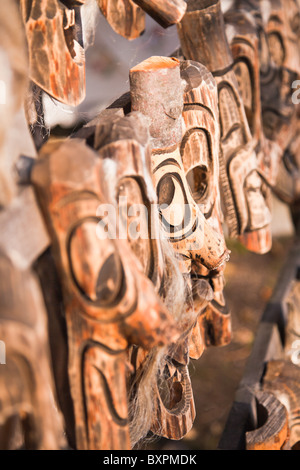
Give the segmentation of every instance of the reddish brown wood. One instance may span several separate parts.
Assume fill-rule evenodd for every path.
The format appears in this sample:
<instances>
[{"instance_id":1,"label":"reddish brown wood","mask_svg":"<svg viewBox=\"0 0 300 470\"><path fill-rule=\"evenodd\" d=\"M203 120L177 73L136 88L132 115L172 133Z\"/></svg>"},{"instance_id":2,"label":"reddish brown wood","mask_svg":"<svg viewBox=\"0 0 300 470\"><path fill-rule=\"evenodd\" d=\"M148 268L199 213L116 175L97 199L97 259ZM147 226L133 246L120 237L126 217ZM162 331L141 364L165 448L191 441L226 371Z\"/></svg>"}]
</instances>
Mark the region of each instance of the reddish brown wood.
<instances>
[{"instance_id":1,"label":"reddish brown wood","mask_svg":"<svg viewBox=\"0 0 300 470\"><path fill-rule=\"evenodd\" d=\"M143 33L145 28L145 12L131 0L97 0L101 11L114 31L129 40L135 39Z\"/></svg>"},{"instance_id":2,"label":"reddish brown wood","mask_svg":"<svg viewBox=\"0 0 300 470\"><path fill-rule=\"evenodd\" d=\"M33 169L32 179L36 186L52 238L55 257L63 285L69 346L69 374L76 421L76 445L78 449L130 449L128 421L126 380L127 376L127 348L129 344L135 344L147 349L174 341L178 336L174 323L154 290L153 284L143 274L141 266L129 247L127 240L108 238L98 239L103 232L97 212L100 204L111 203L110 195L105 192L106 168L102 159L81 141L75 139L62 143L52 143L43 148L43 157Z\"/></svg>"},{"instance_id":3,"label":"reddish brown wood","mask_svg":"<svg viewBox=\"0 0 300 470\"><path fill-rule=\"evenodd\" d=\"M128 229L125 234L133 251L141 262L144 272L154 285L160 296L179 326L180 331L187 329L184 312L180 311L185 305L185 290L183 290L183 282L173 254L170 259L170 249L161 241L158 214L156 204L156 196L151 178L151 154L149 144L148 119L140 113L133 112L125 116L122 109L118 107L124 101L119 101L104 111L85 128L89 140L104 162L109 160L115 163L115 175L108 182L110 192L114 198L124 224ZM171 439L180 439L191 429L195 416L192 390L186 363L188 359L186 354L179 358L178 348L174 347L159 356L160 362L155 367L154 372L149 373L155 361L155 351L148 352L136 347L129 356L135 372L131 381L130 403L134 403L145 387L144 378L146 376L147 388L152 389L151 398L153 408L149 422L143 423L143 434L147 433L151 428L152 432ZM129 211L135 208L134 204L139 204L148 210L139 215L138 219L143 229L142 237L134 240L130 231L130 224L135 224L135 218L129 215ZM161 389L168 390L168 395L173 397L172 402L161 399ZM172 361L174 353L181 364L174 365ZM133 427L137 422L137 417L133 415ZM94 138L90 136L89 129L94 131ZM181 295L178 306L178 293ZM151 380L147 379L150 374Z\"/></svg>"},{"instance_id":4,"label":"reddish brown wood","mask_svg":"<svg viewBox=\"0 0 300 470\"><path fill-rule=\"evenodd\" d=\"M4 0L2 5L4 14L0 14L0 50L3 58L0 73L0 186L0 206L7 206L17 194L17 189L14 174L14 166L19 156L21 144L17 141L24 139L19 135L20 131L23 135L24 120L22 128L20 125L24 97L27 91L28 85L28 63L26 51L26 38L22 26L22 19L17 4L8 0ZM20 129L16 139L15 132L15 128Z\"/></svg>"},{"instance_id":5,"label":"reddish brown wood","mask_svg":"<svg viewBox=\"0 0 300 470\"><path fill-rule=\"evenodd\" d=\"M289 431L287 411L286 409L273 394L265 392L257 392L256 396L258 408L258 412L262 415L261 422L259 422L260 426L258 429L246 433L246 450L260 450L265 451L278 450L289 450Z\"/></svg>"},{"instance_id":6,"label":"reddish brown wood","mask_svg":"<svg viewBox=\"0 0 300 470\"><path fill-rule=\"evenodd\" d=\"M108 110L97 117L94 141L94 147L104 161L109 160L115 162L115 178L109 181L110 191L114 196L118 209L118 213L125 229L125 235L128 240L133 251L142 265L144 273L155 285L157 292L163 292L165 272L164 258L159 231L158 214L156 208L156 198L150 173L151 169L151 153L149 145L148 121L142 114L134 112L124 117L120 116L119 110Z\"/></svg>"},{"instance_id":7,"label":"reddish brown wood","mask_svg":"<svg viewBox=\"0 0 300 470\"><path fill-rule=\"evenodd\" d=\"M48 326L44 302L40 287L32 268L33 263L49 244L49 240L32 188L26 188L17 195L8 207L0 211L1 234L0 241L0 275L1 279L0 300L0 339L5 343L6 360L4 365L0 365L0 398L2 404L0 414L0 446L2 450L16 449L22 446L26 449L60 449L64 444L62 420L57 408L49 349Z\"/></svg>"},{"instance_id":8,"label":"reddish brown wood","mask_svg":"<svg viewBox=\"0 0 300 470\"><path fill-rule=\"evenodd\" d=\"M132 0L154 19L162 26L165 28L177 23L180 21L184 14L186 9L186 5L185 1L181 0Z\"/></svg>"},{"instance_id":9,"label":"reddish brown wood","mask_svg":"<svg viewBox=\"0 0 300 470\"><path fill-rule=\"evenodd\" d=\"M160 214L162 226L175 251L182 261L182 271L186 276L190 276L193 262L205 265L207 269L213 269L226 261L228 255L224 240L206 220L192 196L190 187L187 180L186 173L196 161L190 161L191 155L188 138L186 141L187 147L180 152L180 146L183 137L182 116L184 87L189 85L181 79L179 61L173 58L157 57L152 57L130 70L131 96L131 109L141 111L149 120L149 129L151 138L152 156L152 173L160 210ZM177 439L190 429L193 421L194 414L192 401L188 400L190 406L186 408L187 384L180 367L175 374L171 374L171 383L173 392L179 384L185 393L173 409L171 405L163 401L158 390L158 404L159 422L163 425L160 432L162 436ZM186 320L182 326L182 336L176 348L170 355L181 368L186 368L188 361L189 344L197 316L207 304L206 291L207 281L203 280L202 284L189 278L189 282L194 292L197 284L199 288L198 293L202 300L198 307L199 311L195 312L192 305L186 304ZM190 216L189 227L182 229L176 219L185 210L189 211ZM202 337L193 338L194 347L199 353ZM218 172L216 166L216 173L211 176L211 167L207 172L214 182ZM203 226L201 232L191 228ZM172 209L178 204L176 210L172 215ZM186 158L185 167L183 161L183 154ZM171 228L168 233L168 223ZM196 75L196 80L200 78Z\"/></svg>"},{"instance_id":10,"label":"reddish brown wood","mask_svg":"<svg viewBox=\"0 0 300 470\"><path fill-rule=\"evenodd\" d=\"M72 8L68 8L58 0L21 0L22 13L27 37L30 68L30 78L49 95L61 102L74 106L82 102L85 97L85 53L78 32L81 26L80 21L80 9L72 4Z\"/></svg>"},{"instance_id":11,"label":"reddish brown wood","mask_svg":"<svg viewBox=\"0 0 300 470\"><path fill-rule=\"evenodd\" d=\"M203 2L197 0L188 3L187 11L178 28L182 51L185 58L197 61L206 66L212 73L217 81L219 94L219 112L221 131L221 156L220 163L221 181L226 220L231 236L240 238L247 248L258 253L264 253L270 249L271 243L270 223L271 217L264 195L264 185L258 173L258 166L255 148L256 143L251 134L244 106L239 92L238 85L233 69L233 59L225 33L225 27L219 1L215 2Z\"/></svg>"}]
</instances>

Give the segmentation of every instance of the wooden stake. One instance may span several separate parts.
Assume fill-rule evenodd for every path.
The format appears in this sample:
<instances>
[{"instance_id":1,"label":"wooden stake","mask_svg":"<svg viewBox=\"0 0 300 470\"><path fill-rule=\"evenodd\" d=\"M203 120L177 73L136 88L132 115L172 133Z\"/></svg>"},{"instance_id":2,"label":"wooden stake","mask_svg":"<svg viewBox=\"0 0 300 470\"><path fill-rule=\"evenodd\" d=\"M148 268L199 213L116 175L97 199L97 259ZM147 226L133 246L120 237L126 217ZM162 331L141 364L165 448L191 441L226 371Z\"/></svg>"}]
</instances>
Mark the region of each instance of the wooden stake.
<instances>
[{"instance_id":1,"label":"wooden stake","mask_svg":"<svg viewBox=\"0 0 300 470\"><path fill-rule=\"evenodd\" d=\"M132 0L139 6L163 27L166 28L170 26L179 22L183 16L186 9L186 5L185 1L181 0Z\"/></svg>"}]
</instances>

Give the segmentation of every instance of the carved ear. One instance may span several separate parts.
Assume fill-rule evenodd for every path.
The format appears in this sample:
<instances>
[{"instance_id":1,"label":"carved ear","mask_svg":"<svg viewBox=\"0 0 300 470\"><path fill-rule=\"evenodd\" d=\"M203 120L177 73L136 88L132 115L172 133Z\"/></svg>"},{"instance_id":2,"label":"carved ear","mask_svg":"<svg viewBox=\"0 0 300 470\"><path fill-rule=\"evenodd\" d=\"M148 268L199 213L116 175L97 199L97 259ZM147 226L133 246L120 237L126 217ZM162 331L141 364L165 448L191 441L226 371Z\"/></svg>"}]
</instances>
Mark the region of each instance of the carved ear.
<instances>
[{"instance_id":1,"label":"carved ear","mask_svg":"<svg viewBox=\"0 0 300 470\"><path fill-rule=\"evenodd\" d=\"M38 86L55 99L68 105L75 106L81 103L85 97L85 56L81 36L81 25L80 10L78 6L70 9L58 0L21 0L21 6L28 44L30 67L30 77Z\"/></svg>"}]
</instances>

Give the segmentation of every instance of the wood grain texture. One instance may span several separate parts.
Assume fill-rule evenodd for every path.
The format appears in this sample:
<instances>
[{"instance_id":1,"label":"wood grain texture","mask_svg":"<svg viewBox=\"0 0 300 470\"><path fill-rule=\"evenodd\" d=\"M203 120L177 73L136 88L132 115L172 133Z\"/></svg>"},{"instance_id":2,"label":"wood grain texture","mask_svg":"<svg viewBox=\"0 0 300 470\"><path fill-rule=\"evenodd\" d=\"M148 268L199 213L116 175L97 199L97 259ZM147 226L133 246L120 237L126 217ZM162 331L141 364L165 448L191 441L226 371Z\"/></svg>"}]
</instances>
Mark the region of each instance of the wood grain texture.
<instances>
[{"instance_id":1,"label":"wood grain texture","mask_svg":"<svg viewBox=\"0 0 300 470\"><path fill-rule=\"evenodd\" d=\"M289 442L292 449L295 450L299 449L300 441L300 414L299 410L300 398L300 389L299 385L300 371L300 367L292 363L288 360L283 360L279 361L271 361L267 364L266 371L263 381L263 389L268 392L273 394L287 409L289 428Z\"/></svg>"},{"instance_id":2,"label":"wood grain texture","mask_svg":"<svg viewBox=\"0 0 300 470\"><path fill-rule=\"evenodd\" d=\"M126 230L125 234L134 253L140 261L145 275L150 279L159 295L174 317L180 331L185 330L186 326L181 323L174 297L170 299L169 289L176 284L180 290L179 268L170 265L169 256L169 249L166 253L166 245L161 240L157 207L157 199L151 178L151 156L147 118L139 112L132 112L125 115L119 107L122 100L118 100L113 106L102 112L93 122L94 133L93 146L103 161L111 161L116 165L114 177L107 181L115 201L124 226ZM178 348L175 346L166 351L168 364L163 370L164 358L162 358L154 382L153 389L152 398L154 407L150 429L155 434L172 439L181 439L192 427L195 415L192 390L186 363L187 357L179 359ZM151 354L140 348L135 348L130 357L130 361L134 369L133 381L138 380L134 387L135 392L131 394L130 401L134 401L140 385L139 377L147 376L147 368L151 368ZM143 229L139 238L134 239L129 227L137 221ZM168 396L173 397L172 402L163 400L161 396L161 389L168 390ZM137 203L146 211L135 215L130 213ZM173 354L183 365L173 365ZM185 292L181 292L183 297L180 301L184 306Z\"/></svg>"},{"instance_id":3,"label":"wood grain texture","mask_svg":"<svg viewBox=\"0 0 300 470\"><path fill-rule=\"evenodd\" d=\"M80 104L85 97L85 55L79 32L81 27L80 8L76 7L69 9L58 0L22 0L21 5L24 24L27 37L31 80L52 97L63 103L73 106Z\"/></svg>"},{"instance_id":4,"label":"wood grain texture","mask_svg":"<svg viewBox=\"0 0 300 470\"><path fill-rule=\"evenodd\" d=\"M170 26L179 22L183 16L186 9L186 5L185 1L181 0L132 0L139 6L163 27L166 28Z\"/></svg>"},{"instance_id":5,"label":"wood grain texture","mask_svg":"<svg viewBox=\"0 0 300 470\"><path fill-rule=\"evenodd\" d=\"M100 10L114 31L129 40L133 40L139 37L145 31L145 12L131 0L97 0Z\"/></svg>"},{"instance_id":6,"label":"wood grain texture","mask_svg":"<svg viewBox=\"0 0 300 470\"><path fill-rule=\"evenodd\" d=\"M289 432L287 410L274 395L266 392L257 392L256 397L258 406L258 410L262 415L262 425L254 431L250 431L246 433L246 450L262 450L260 451L273 450L284 450L289 447Z\"/></svg>"},{"instance_id":7,"label":"wood grain texture","mask_svg":"<svg viewBox=\"0 0 300 470\"><path fill-rule=\"evenodd\" d=\"M225 242L222 225L223 217L220 205L219 170L219 155L220 137L217 84L208 69L197 62L189 61L181 61L181 77L186 83L184 94L183 121L183 137L180 147L180 151L186 178L193 198L204 215L207 222ZM208 280L213 291L214 298L203 311L203 302L200 289L194 289L193 307L199 315L198 322L193 332L190 347L190 358L199 358L203 351L203 345L208 346L226 345L231 341L231 324L230 315L223 294L225 264L218 270L207 270L200 262L192 261L192 281L197 283L199 278Z\"/></svg>"},{"instance_id":8,"label":"wood grain texture","mask_svg":"<svg viewBox=\"0 0 300 470\"><path fill-rule=\"evenodd\" d=\"M111 161L115 163L115 178L109 182L110 190L114 196L118 209L120 220L124 227L126 236L133 251L142 265L144 274L151 280L157 291L162 293L164 289L163 281L165 274L164 257L160 240L158 216L156 202L156 197L151 177L151 154L147 119L140 113L134 112L122 117L117 110L112 113L104 112L98 117L95 130L94 147L103 161Z\"/></svg>"},{"instance_id":9,"label":"wood grain texture","mask_svg":"<svg viewBox=\"0 0 300 470\"><path fill-rule=\"evenodd\" d=\"M0 420L0 446L1 450L17 449L21 447L34 450L58 450L65 446L63 434L63 423L57 407L49 348L47 321L42 293L37 279L31 267L20 268L5 254L4 247L1 247L0 264L1 287L0 298L0 338L5 343L6 353L6 364L0 367L0 397L1 401Z\"/></svg>"},{"instance_id":10,"label":"wood grain texture","mask_svg":"<svg viewBox=\"0 0 300 470\"><path fill-rule=\"evenodd\" d=\"M4 0L2 6L4 14L0 14L0 49L2 66L0 72L0 186L0 205L7 206L17 194L17 188L13 169L19 155L26 132L21 139L19 134L23 132L23 127L20 126L23 102L28 88L28 61L26 45L26 39L23 27L22 19L19 11L17 2L13 2L9 0ZM16 137L16 128L18 129L17 138Z\"/></svg>"},{"instance_id":11,"label":"wood grain texture","mask_svg":"<svg viewBox=\"0 0 300 470\"><path fill-rule=\"evenodd\" d=\"M36 186L52 238L55 260L62 281L69 346L69 375L75 414L76 436L76 448L81 449L130 449L130 442L128 426L126 381L127 373L127 348L129 344L136 344L147 350L155 346L169 344L179 336L168 313L154 290L154 286L143 274L141 265L133 254L126 240L103 237L103 227L97 213L100 204L111 202L103 184L107 176L102 160L80 140L74 139L63 143L55 143L43 148L43 156L33 170L32 179Z\"/></svg>"},{"instance_id":12,"label":"wood grain texture","mask_svg":"<svg viewBox=\"0 0 300 470\"><path fill-rule=\"evenodd\" d=\"M271 215L264 196L264 184L258 173L258 166L255 148L255 140L253 139L233 68L233 58L226 38L224 21L219 2L208 3L194 0L188 3L187 12L178 26L178 30L182 51L185 59L198 61L207 67L217 81L219 96L219 115L221 130L221 146L220 171L223 201L225 206L224 213L231 237L238 237L249 250L259 253L264 253L270 250L271 244L271 234L270 229ZM205 36L201 31L206 31Z\"/></svg>"},{"instance_id":13,"label":"wood grain texture","mask_svg":"<svg viewBox=\"0 0 300 470\"><path fill-rule=\"evenodd\" d=\"M180 256L184 258L189 265L191 259L198 259L211 270L226 261L228 254L222 239L217 236L206 221L192 197L184 172L179 146L182 139L182 124L183 92L180 74L180 65L178 59L153 57L130 69L131 100L132 110L139 111L150 119L150 131L152 154L152 173L158 199L158 203L161 208L161 222L166 231L166 235ZM176 214L172 207L177 207Z\"/></svg>"}]
</instances>

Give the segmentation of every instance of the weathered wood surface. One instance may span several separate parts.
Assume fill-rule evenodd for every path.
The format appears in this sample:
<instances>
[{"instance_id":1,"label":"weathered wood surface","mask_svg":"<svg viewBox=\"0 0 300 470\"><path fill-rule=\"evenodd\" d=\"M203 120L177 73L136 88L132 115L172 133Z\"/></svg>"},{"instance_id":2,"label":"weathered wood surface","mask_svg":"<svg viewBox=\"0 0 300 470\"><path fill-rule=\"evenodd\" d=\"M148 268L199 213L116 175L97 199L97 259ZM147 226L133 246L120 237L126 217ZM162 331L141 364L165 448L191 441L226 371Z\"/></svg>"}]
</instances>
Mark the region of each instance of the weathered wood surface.
<instances>
[{"instance_id":1,"label":"weathered wood surface","mask_svg":"<svg viewBox=\"0 0 300 470\"><path fill-rule=\"evenodd\" d=\"M220 160L222 195L225 208L225 218L232 237L238 237L249 250L260 253L265 253L270 250L272 241L270 229L271 215L265 199L264 184L258 173L258 165L255 150L255 141L251 132L233 68L233 59L225 33L225 25L219 2L205 3L195 0L188 2L187 12L178 26L178 30L183 56L187 59L198 61L207 67L217 81L219 93L219 112L221 131L221 156Z\"/></svg>"},{"instance_id":2,"label":"weathered wood surface","mask_svg":"<svg viewBox=\"0 0 300 470\"><path fill-rule=\"evenodd\" d=\"M103 161L81 141L75 139L62 143L55 143L43 148L43 156L32 170L32 180L36 186L52 239L56 263L62 281L69 346L69 374L75 414L76 434L76 445L78 449L130 449L127 403L127 348L130 343L147 349L174 341L179 336L174 323L155 291L152 283L143 274L141 265L133 254L126 240L103 237L104 227L99 223L101 219L96 216L99 205L111 202L109 195L105 195L105 174Z\"/></svg>"},{"instance_id":3,"label":"weathered wood surface","mask_svg":"<svg viewBox=\"0 0 300 470\"><path fill-rule=\"evenodd\" d=\"M21 0L21 7L28 45L28 50L30 69L30 79L48 94L59 101L69 105L75 106L82 102L85 97L85 55L80 33L81 25L80 8L72 3L72 7L68 8L58 0Z\"/></svg>"},{"instance_id":4,"label":"weathered wood surface","mask_svg":"<svg viewBox=\"0 0 300 470\"><path fill-rule=\"evenodd\" d=\"M298 277L291 283L289 292L287 296L286 302L287 308L287 319L285 331L285 355L292 363L296 365L300 365L300 357L299 353L300 349L300 320L299 316L300 306L300 283Z\"/></svg>"},{"instance_id":5,"label":"weathered wood surface","mask_svg":"<svg viewBox=\"0 0 300 470\"><path fill-rule=\"evenodd\" d=\"M192 197L185 175L179 148L182 138L182 123L183 93L180 72L180 62L176 59L161 57L152 57L130 69L131 110L139 111L150 119L149 129L151 138L152 160L152 173L161 213L161 220L166 230L166 235L180 256L189 264L192 259L199 260L209 269L217 268L227 259L228 253L223 240L211 228ZM184 223L185 211L189 211L188 223ZM172 211L172 207L176 207L176 212Z\"/></svg>"},{"instance_id":6,"label":"weathered wood surface","mask_svg":"<svg viewBox=\"0 0 300 470\"><path fill-rule=\"evenodd\" d=\"M185 175L193 198L204 215L207 222L225 243L222 225L223 215L221 208L219 180L219 154L220 138L217 85L213 77L207 68L198 63L191 61L181 61L181 77L186 83L184 94L183 119L183 135L180 150ZM219 346L228 344L231 339L231 318L223 294L225 265L216 270L208 270L201 262L192 260L192 277L199 278L207 278L213 290L213 299L203 311L203 299L195 293L193 300L193 307L199 315L197 324L193 332L190 347L190 357L195 359L199 358L203 351L203 346Z\"/></svg>"},{"instance_id":7,"label":"weathered wood surface","mask_svg":"<svg viewBox=\"0 0 300 470\"><path fill-rule=\"evenodd\" d=\"M289 450L289 431L287 411L286 409L275 396L266 392L258 392L256 396L258 407L258 411L262 416L263 423L256 431L247 432L246 437L246 449L254 451L272 451Z\"/></svg>"},{"instance_id":8,"label":"weathered wood surface","mask_svg":"<svg viewBox=\"0 0 300 470\"><path fill-rule=\"evenodd\" d=\"M131 0L97 0L102 13L114 31L129 40L137 39L145 30L145 12Z\"/></svg>"},{"instance_id":9,"label":"weathered wood surface","mask_svg":"<svg viewBox=\"0 0 300 470\"><path fill-rule=\"evenodd\" d=\"M283 360L279 361L272 361L268 362L263 380L263 389L277 397L277 398L287 410L289 431L289 441L292 449L299 450L300 440L300 413L299 409L300 401L300 388L299 384L300 374L300 368L294 364L289 360Z\"/></svg>"},{"instance_id":10,"label":"weathered wood surface","mask_svg":"<svg viewBox=\"0 0 300 470\"><path fill-rule=\"evenodd\" d=\"M25 48L26 38L22 26L22 19L16 3L9 0L4 0L2 6L4 14L0 14L0 51L1 55L0 82L0 190L0 205L5 206L10 203L17 193L17 186L15 181L13 168L18 158L20 151L23 151L19 132L23 133L24 125L22 121L24 114L22 109L24 98L28 85L28 61L26 47Z\"/></svg>"},{"instance_id":11,"label":"weathered wood surface","mask_svg":"<svg viewBox=\"0 0 300 470\"><path fill-rule=\"evenodd\" d=\"M296 239L291 249L278 278L272 297L266 307L257 331L251 354L247 362L243 376L238 388L233 405L228 417L219 445L220 450L244 450L246 446L245 438L246 432L255 430L258 426L256 417L255 392L263 390L264 379L269 377L266 373L269 364L287 364L286 369L278 367L278 374L272 376L274 382L273 389L276 394L277 381L282 389L282 380L286 380L287 387L284 392L287 396L291 393L297 402L298 384L294 388L293 377L288 371L297 365L290 360L299 358L297 342L294 349L290 346L297 340L297 334L294 330L295 321L294 308L297 312L298 296L297 277L299 273L300 260L299 239ZM287 400L283 400L288 412L290 412ZM292 444L297 445L293 437ZM289 415L289 428L291 420ZM293 379L288 386L291 377ZM285 378L285 369L287 372Z\"/></svg>"},{"instance_id":12,"label":"weathered wood surface","mask_svg":"<svg viewBox=\"0 0 300 470\"><path fill-rule=\"evenodd\" d=\"M217 159L217 155L206 155L204 149L203 162L195 159L202 158L194 150L190 139L190 131L196 117L187 111L193 109L194 97L191 82L199 85L202 77L196 65L194 76L186 77L187 81L181 79L180 64L176 58L152 57L130 70L131 98L131 109L139 111L150 119L149 128L151 138L152 160L152 176L157 195L162 226L175 252L182 262L182 269L194 294L192 305L187 307L187 314L191 315L185 326L185 335L174 356L175 360L184 366L190 349L192 357L198 357L202 354L204 345L201 328L193 326L198 315L203 313L206 306L214 295L208 283L209 275L199 282L200 264L203 276L226 262L228 254L224 239L215 226L217 221L208 222L198 206L201 202L201 188L198 194L198 201L194 185L192 170L194 165L201 169L203 176L209 180L210 187L206 194L207 198L207 208L216 204L214 211L216 216L218 200L215 184L218 177L218 160L211 163L209 159ZM192 105L189 109L188 97L186 108L186 125L184 130L182 116L184 87L191 92ZM208 118L199 116L198 126L202 118L203 132L199 131L197 137L205 136L205 126L209 129ZM167 437L180 435L175 429L176 420L174 415L172 431L161 435ZM189 212L189 227L183 226L185 211ZM189 75L188 69L183 67L183 74ZM187 175L191 169L190 180L188 183ZM211 135L211 141L218 136L216 128L216 136ZM212 203L210 197L217 198ZM209 107L209 97L207 97L207 103ZM156 94L150 91L156 89ZM192 409L189 415L193 416Z\"/></svg>"},{"instance_id":13,"label":"weathered wood surface","mask_svg":"<svg viewBox=\"0 0 300 470\"><path fill-rule=\"evenodd\" d=\"M58 449L64 447L63 426L56 398L56 392L54 384L51 358L49 349L48 322L43 295L37 277L34 272L33 265L41 254L48 248L50 240L32 188L19 188L19 194L13 198L10 204L0 210L0 223L1 227L0 246L1 257L0 268L1 285L0 294L0 336L6 347L6 364L0 369L0 398L2 404L0 414L0 449Z\"/></svg>"},{"instance_id":14,"label":"weathered wood surface","mask_svg":"<svg viewBox=\"0 0 300 470\"><path fill-rule=\"evenodd\" d=\"M50 450L61 449L64 445L63 428L61 418L57 409L49 350L47 320L43 298L36 277L30 268L21 269L12 262L1 249L0 267L1 281L0 304L0 336L6 347L6 364L0 367L0 394L1 400L0 423L0 446L2 450L22 448L40 450Z\"/></svg>"},{"instance_id":15,"label":"weathered wood surface","mask_svg":"<svg viewBox=\"0 0 300 470\"><path fill-rule=\"evenodd\" d=\"M282 150L276 142L268 139L264 132L262 102L262 95L263 91L262 86L263 81L262 77L271 66L269 59L268 47L259 5L259 3L253 5L245 1L237 0L227 12L224 17L228 39L231 49L234 62L233 68L238 83L239 89L245 109L247 118L252 135L256 143L256 151L258 162L258 170L270 187L274 188L276 183L281 157L282 159ZM272 98L277 100L277 95Z\"/></svg>"}]
</instances>

